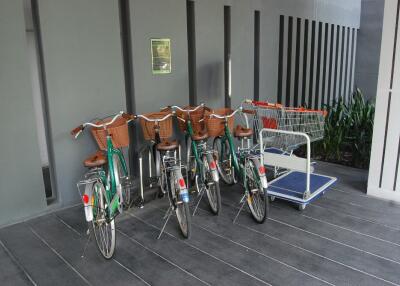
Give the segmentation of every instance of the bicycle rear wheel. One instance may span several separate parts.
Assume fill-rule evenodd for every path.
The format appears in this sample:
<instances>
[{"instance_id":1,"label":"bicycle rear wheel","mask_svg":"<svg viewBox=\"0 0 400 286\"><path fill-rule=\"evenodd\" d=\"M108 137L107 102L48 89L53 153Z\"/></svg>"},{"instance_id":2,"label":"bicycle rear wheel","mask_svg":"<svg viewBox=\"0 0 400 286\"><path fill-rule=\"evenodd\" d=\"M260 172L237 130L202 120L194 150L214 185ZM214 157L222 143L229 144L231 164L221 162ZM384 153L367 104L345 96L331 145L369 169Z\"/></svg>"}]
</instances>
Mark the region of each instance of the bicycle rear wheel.
<instances>
[{"instance_id":1,"label":"bicycle rear wheel","mask_svg":"<svg viewBox=\"0 0 400 286\"><path fill-rule=\"evenodd\" d=\"M221 199L219 183L218 181L214 181L210 167L208 164L206 156L204 156L203 159L203 166L206 168L205 173L206 180L205 180L204 184L206 191L207 196L209 203L210 208L213 214L218 215L221 209Z\"/></svg>"},{"instance_id":2,"label":"bicycle rear wheel","mask_svg":"<svg viewBox=\"0 0 400 286\"><path fill-rule=\"evenodd\" d=\"M175 207L175 211L178 221L182 234L186 238L190 238L191 232L191 215L189 207L189 203L183 201L180 195L180 190L178 178L183 176L177 176L173 173L178 171L172 171L170 178L170 190L173 197Z\"/></svg>"},{"instance_id":3,"label":"bicycle rear wheel","mask_svg":"<svg viewBox=\"0 0 400 286\"><path fill-rule=\"evenodd\" d=\"M231 185L235 183L234 176L234 170L232 154L231 154L228 141L227 139L221 139L221 137L216 137L213 142L214 158L215 159L218 171L221 177L226 184Z\"/></svg>"},{"instance_id":4,"label":"bicycle rear wheel","mask_svg":"<svg viewBox=\"0 0 400 286\"><path fill-rule=\"evenodd\" d=\"M245 168L246 184L247 190L248 190L246 199L247 203L252 215L253 219L258 223L262 223L266 220L268 212L269 204L267 193L267 191L262 187L260 178L259 178L257 169L255 165L252 160L247 160Z\"/></svg>"},{"instance_id":5,"label":"bicycle rear wheel","mask_svg":"<svg viewBox=\"0 0 400 286\"><path fill-rule=\"evenodd\" d=\"M97 182L93 184L93 193L92 197L93 211L93 217L92 226L98 248L102 256L107 259L111 259L113 257L115 250L115 222L114 218L110 219L108 213L109 209L107 203L106 192L104 186L101 182Z\"/></svg>"}]
</instances>

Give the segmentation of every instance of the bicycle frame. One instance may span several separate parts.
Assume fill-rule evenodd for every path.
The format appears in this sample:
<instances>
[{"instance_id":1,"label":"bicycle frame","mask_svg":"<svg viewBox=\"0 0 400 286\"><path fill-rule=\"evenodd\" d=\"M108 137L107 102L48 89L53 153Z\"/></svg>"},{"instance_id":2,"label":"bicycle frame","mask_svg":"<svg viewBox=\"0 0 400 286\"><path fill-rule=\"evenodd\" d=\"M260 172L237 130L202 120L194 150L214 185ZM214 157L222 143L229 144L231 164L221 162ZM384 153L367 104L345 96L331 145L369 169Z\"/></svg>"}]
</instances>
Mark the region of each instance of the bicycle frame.
<instances>
[{"instance_id":1,"label":"bicycle frame","mask_svg":"<svg viewBox=\"0 0 400 286\"><path fill-rule=\"evenodd\" d=\"M114 148L110 135L107 135L107 158L108 162L109 178L104 173L100 176L103 183L105 187L107 204L110 206L108 215L110 219L114 217L116 212L118 209L120 203L118 194L117 193L117 188L115 175L114 168L115 168L113 160L113 155L116 154L122 166L123 171L126 176L128 172L126 164L122 152L118 149Z\"/></svg>"}]
</instances>

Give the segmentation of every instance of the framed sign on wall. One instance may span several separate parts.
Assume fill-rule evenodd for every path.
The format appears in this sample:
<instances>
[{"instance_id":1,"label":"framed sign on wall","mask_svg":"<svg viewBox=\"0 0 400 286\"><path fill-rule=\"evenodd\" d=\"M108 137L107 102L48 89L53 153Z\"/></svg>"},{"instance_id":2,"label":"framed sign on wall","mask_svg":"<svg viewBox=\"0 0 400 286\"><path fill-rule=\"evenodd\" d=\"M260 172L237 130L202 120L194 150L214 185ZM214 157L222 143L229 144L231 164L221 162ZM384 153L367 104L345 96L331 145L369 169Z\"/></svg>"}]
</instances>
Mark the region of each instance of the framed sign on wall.
<instances>
[{"instance_id":1,"label":"framed sign on wall","mask_svg":"<svg viewBox=\"0 0 400 286\"><path fill-rule=\"evenodd\" d=\"M158 38L158 39L154 38L156 39L151 39L151 43L152 65L152 73L155 74L167 74L171 73L171 52L170 39L165 39L167 38L162 39Z\"/></svg>"}]
</instances>

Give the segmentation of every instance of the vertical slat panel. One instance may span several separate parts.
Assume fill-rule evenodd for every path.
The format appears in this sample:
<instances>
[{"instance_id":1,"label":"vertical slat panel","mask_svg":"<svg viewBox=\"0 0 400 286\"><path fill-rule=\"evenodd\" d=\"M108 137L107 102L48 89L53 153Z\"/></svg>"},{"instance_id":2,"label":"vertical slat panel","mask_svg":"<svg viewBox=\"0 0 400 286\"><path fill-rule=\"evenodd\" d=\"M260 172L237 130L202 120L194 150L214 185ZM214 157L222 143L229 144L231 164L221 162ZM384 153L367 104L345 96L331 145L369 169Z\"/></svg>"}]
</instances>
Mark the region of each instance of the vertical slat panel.
<instances>
[{"instance_id":1,"label":"vertical slat panel","mask_svg":"<svg viewBox=\"0 0 400 286\"><path fill-rule=\"evenodd\" d=\"M277 85L278 83L277 91L278 95L277 96L277 102L281 103L283 94L282 88L283 82L282 83L283 75L283 71L284 43L284 30L285 24L284 20L285 20L283 15L280 15L279 30L279 50L278 71L278 80Z\"/></svg>"},{"instance_id":2,"label":"vertical slat panel","mask_svg":"<svg viewBox=\"0 0 400 286\"><path fill-rule=\"evenodd\" d=\"M286 61L287 59L286 66L286 83L285 81L286 89L286 96L284 101L286 106L290 105L291 86L292 80L292 60L293 40L293 17L289 16L288 19L288 30L286 35L287 41L287 45L286 52L287 50Z\"/></svg>"},{"instance_id":3,"label":"vertical slat panel","mask_svg":"<svg viewBox=\"0 0 400 286\"><path fill-rule=\"evenodd\" d=\"M296 44L295 51L296 49L295 56L295 74L293 100L293 106L297 107L298 105L299 107L299 103L301 100L301 87L302 79L300 74L302 71L301 67L303 54L302 53L302 23L301 18L297 18L296 21L297 22L296 27Z\"/></svg>"},{"instance_id":4,"label":"vertical slat panel","mask_svg":"<svg viewBox=\"0 0 400 286\"><path fill-rule=\"evenodd\" d=\"M307 107L311 108L312 106L313 98L315 87L315 71L316 55L315 51L316 41L316 22L312 20L311 25L311 41L310 54L310 58L309 87L308 99L307 103Z\"/></svg>"},{"instance_id":5,"label":"vertical slat panel","mask_svg":"<svg viewBox=\"0 0 400 286\"><path fill-rule=\"evenodd\" d=\"M339 95L339 87L340 69L341 49L341 45L342 31L341 26L337 25L336 36L336 50L335 69L334 91L334 95L333 99L336 100L338 99Z\"/></svg>"},{"instance_id":6,"label":"vertical slat panel","mask_svg":"<svg viewBox=\"0 0 400 286\"><path fill-rule=\"evenodd\" d=\"M345 83L346 68L347 66L346 62L347 56L347 29L346 27L342 27L342 49L341 64L341 68L340 87L340 92L341 96L346 100L346 103L348 99L348 95L346 94L344 89Z\"/></svg>"},{"instance_id":7,"label":"vertical slat panel","mask_svg":"<svg viewBox=\"0 0 400 286\"><path fill-rule=\"evenodd\" d=\"M296 40L297 26L297 22L296 18L293 18L292 29L292 49L290 57L291 57L291 68L290 87L290 99L288 103L289 106L293 106L294 102L295 92L295 86L296 66L296 60L297 62L296 55L296 44L297 44Z\"/></svg>"},{"instance_id":8,"label":"vertical slat panel","mask_svg":"<svg viewBox=\"0 0 400 286\"><path fill-rule=\"evenodd\" d=\"M308 92L309 62L310 54L309 50L310 42L310 36L309 29L310 25L308 19L306 19L304 25L304 32L303 43L304 41L303 50L303 59L302 66L303 64L302 75L302 98L300 103L303 107L307 101L308 95L307 97Z\"/></svg>"},{"instance_id":9,"label":"vertical slat panel","mask_svg":"<svg viewBox=\"0 0 400 286\"><path fill-rule=\"evenodd\" d=\"M330 44L329 40L330 38L329 29L330 25L326 22L324 25L324 59L323 68L322 83L321 102L321 106L324 106L327 102L327 77L329 74L329 52Z\"/></svg>"},{"instance_id":10,"label":"vertical slat panel","mask_svg":"<svg viewBox=\"0 0 400 286\"><path fill-rule=\"evenodd\" d=\"M335 55L336 55L335 51L336 43L336 27L333 23L330 26L330 45L329 62L328 83L328 96L327 103L331 105L331 102L334 97L334 85L335 65L336 59Z\"/></svg>"},{"instance_id":11,"label":"vertical slat panel","mask_svg":"<svg viewBox=\"0 0 400 286\"><path fill-rule=\"evenodd\" d=\"M351 72L350 83L350 87L353 91L355 87L354 81L355 75L355 62L356 58L357 42L357 36L358 30L354 28L353 29L353 42L352 55Z\"/></svg>"},{"instance_id":12,"label":"vertical slat panel","mask_svg":"<svg viewBox=\"0 0 400 286\"><path fill-rule=\"evenodd\" d=\"M323 50L322 43L323 43L322 39L323 35L322 32L323 28L323 24L322 22L318 22L317 24L318 28L317 37L317 51L316 72L316 77L315 92L313 100L313 106L315 110L319 107L321 92L320 87L321 89L321 64L322 48Z\"/></svg>"}]
</instances>

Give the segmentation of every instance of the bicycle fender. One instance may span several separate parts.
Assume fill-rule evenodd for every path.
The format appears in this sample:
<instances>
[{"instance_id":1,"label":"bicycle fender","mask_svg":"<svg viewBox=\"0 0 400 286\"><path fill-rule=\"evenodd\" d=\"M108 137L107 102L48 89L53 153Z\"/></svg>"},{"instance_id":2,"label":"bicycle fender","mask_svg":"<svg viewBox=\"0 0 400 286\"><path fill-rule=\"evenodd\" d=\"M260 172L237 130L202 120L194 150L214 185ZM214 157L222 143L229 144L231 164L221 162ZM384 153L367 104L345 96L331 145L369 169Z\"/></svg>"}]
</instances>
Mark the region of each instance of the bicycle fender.
<instances>
[{"instance_id":1,"label":"bicycle fender","mask_svg":"<svg viewBox=\"0 0 400 286\"><path fill-rule=\"evenodd\" d=\"M84 198L85 197L81 198L84 205L85 217L87 222L91 222L93 219L93 215L92 204L91 199L93 195L93 183L89 184L88 183L85 187L84 196L87 196L87 200L86 202Z\"/></svg>"},{"instance_id":2,"label":"bicycle fender","mask_svg":"<svg viewBox=\"0 0 400 286\"><path fill-rule=\"evenodd\" d=\"M207 154L207 161L210 168L212 177L214 182L218 183L219 181L219 176L218 171L216 165L216 163L212 155L213 154Z\"/></svg>"},{"instance_id":3,"label":"bicycle fender","mask_svg":"<svg viewBox=\"0 0 400 286\"><path fill-rule=\"evenodd\" d=\"M189 201L189 195L184 178L183 177L180 168L177 168L173 170L173 171L175 175L176 181L174 182L179 189L179 194L183 202L188 203Z\"/></svg>"},{"instance_id":4,"label":"bicycle fender","mask_svg":"<svg viewBox=\"0 0 400 286\"><path fill-rule=\"evenodd\" d=\"M265 167L261 165L260 160L257 158L253 158L252 160L257 169L257 173L260 179L262 187L265 189L269 188L268 187L267 179L266 176Z\"/></svg>"}]
</instances>

